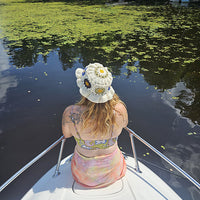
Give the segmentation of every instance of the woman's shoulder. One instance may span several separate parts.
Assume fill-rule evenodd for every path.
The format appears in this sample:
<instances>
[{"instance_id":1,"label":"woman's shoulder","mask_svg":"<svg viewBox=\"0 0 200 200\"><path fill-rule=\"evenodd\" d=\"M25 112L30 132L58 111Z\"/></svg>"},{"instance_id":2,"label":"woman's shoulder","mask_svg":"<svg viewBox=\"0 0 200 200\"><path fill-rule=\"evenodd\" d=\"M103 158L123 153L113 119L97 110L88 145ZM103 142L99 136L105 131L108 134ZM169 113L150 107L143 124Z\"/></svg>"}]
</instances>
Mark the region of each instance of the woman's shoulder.
<instances>
[{"instance_id":1,"label":"woman's shoulder","mask_svg":"<svg viewBox=\"0 0 200 200\"><path fill-rule=\"evenodd\" d=\"M83 106L75 105L70 105L66 107L64 111L64 113L67 113L78 112L84 109Z\"/></svg>"},{"instance_id":2,"label":"woman's shoulder","mask_svg":"<svg viewBox=\"0 0 200 200\"><path fill-rule=\"evenodd\" d=\"M63 119L67 120L68 121L73 122L72 118L73 119L78 118L80 119L83 112L84 112L85 108L84 106L74 105L70 105L66 107L63 113Z\"/></svg>"},{"instance_id":3,"label":"woman's shoulder","mask_svg":"<svg viewBox=\"0 0 200 200\"><path fill-rule=\"evenodd\" d=\"M116 120L121 122L119 123L122 123L122 127L126 127L128 123L128 115L126 107L123 103L120 102L116 104L114 109L116 112L115 111L116 115L116 118L117 116Z\"/></svg>"},{"instance_id":4,"label":"woman's shoulder","mask_svg":"<svg viewBox=\"0 0 200 200\"><path fill-rule=\"evenodd\" d=\"M62 120L62 124L63 126L67 126L71 123L76 123L80 122L82 111L80 106L76 105L70 105L66 107L63 113Z\"/></svg>"},{"instance_id":5,"label":"woman's shoulder","mask_svg":"<svg viewBox=\"0 0 200 200\"><path fill-rule=\"evenodd\" d=\"M122 114L127 113L127 111L126 106L122 103L120 102L115 105L114 109L117 113Z\"/></svg>"}]
</instances>

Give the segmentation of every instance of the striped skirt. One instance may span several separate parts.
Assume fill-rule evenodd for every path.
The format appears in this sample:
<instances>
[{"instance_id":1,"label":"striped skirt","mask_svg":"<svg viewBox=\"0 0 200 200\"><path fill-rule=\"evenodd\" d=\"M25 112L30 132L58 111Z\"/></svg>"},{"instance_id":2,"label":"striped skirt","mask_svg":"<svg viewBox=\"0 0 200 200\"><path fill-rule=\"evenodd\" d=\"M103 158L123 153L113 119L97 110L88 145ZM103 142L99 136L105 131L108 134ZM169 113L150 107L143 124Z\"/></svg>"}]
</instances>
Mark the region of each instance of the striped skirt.
<instances>
[{"instance_id":1,"label":"striped skirt","mask_svg":"<svg viewBox=\"0 0 200 200\"><path fill-rule=\"evenodd\" d=\"M113 152L109 154L99 156L91 157L86 157L82 155L75 149L71 164L71 169L74 180L80 184L86 187L93 188L98 188L105 187L113 183L124 176L126 171L126 164L123 156L121 152L117 147L116 150Z\"/></svg>"}]
</instances>

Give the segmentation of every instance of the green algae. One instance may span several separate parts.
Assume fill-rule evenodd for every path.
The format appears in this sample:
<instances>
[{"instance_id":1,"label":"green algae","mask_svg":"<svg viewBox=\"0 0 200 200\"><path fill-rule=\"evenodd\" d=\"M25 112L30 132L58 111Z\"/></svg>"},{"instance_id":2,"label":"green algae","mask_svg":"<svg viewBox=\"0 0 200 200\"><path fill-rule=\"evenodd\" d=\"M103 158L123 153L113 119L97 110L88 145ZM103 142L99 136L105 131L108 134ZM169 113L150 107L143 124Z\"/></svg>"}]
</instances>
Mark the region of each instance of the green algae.
<instances>
[{"instance_id":1,"label":"green algae","mask_svg":"<svg viewBox=\"0 0 200 200\"><path fill-rule=\"evenodd\" d=\"M200 8L174 8L168 5L162 6L146 6L140 5L116 6L76 4L63 2L39 3L24 3L26 0L0 0L0 34L10 56L11 63L18 68L23 67L32 66L36 63L39 56L42 55L45 63L50 52L56 51L62 64L63 70L73 67L73 63L81 56L83 64L95 61L103 62L104 65L108 66L114 75L121 75L121 68L125 64L127 72L123 72L126 76L130 77L131 73L140 73L144 75L144 79L149 85L153 85L157 91L162 91L173 88L177 82L184 81L187 87L195 94L192 106L183 105L180 97L172 97L172 100L176 101L176 107L184 110L182 114L187 117L189 114L192 121L199 121L200 79L200 21Z\"/></svg>"},{"instance_id":2,"label":"green algae","mask_svg":"<svg viewBox=\"0 0 200 200\"><path fill-rule=\"evenodd\" d=\"M10 1L0 0L2 4L0 17L1 25L1 38L5 38L9 46L20 48L25 46L29 49L33 49L36 42L38 45L36 54L41 54L45 56L53 49L67 45L73 46L81 42L81 45L90 45L92 49L100 55L104 54L106 58L106 63L112 63L112 59L121 63L126 63L128 57L136 58L143 62L156 62L173 63L181 65L194 63L199 55L199 49L195 40L199 37L198 34L200 32L198 18L200 14L191 10L182 9L181 12L177 9L172 9L166 6L117 6L113 7L104 5L80 5L62 2L40 3L23 3L23 0ZM192 37L187 34L195 29L195 33Z\"/></svg>"}]
</instances>

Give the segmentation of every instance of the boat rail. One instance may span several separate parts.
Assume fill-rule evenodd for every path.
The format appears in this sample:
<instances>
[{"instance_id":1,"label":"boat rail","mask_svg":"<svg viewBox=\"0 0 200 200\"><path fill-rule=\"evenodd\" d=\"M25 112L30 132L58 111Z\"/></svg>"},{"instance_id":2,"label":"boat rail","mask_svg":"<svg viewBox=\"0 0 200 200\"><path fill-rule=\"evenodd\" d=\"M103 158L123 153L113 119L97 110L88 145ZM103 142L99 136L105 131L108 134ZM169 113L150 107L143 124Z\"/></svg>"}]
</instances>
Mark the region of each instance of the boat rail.
<instances>
[{"instance_id":1,"label":"boat rail","mask_svg":"<svg viewBox=\"0 0 200 200\"><path fill-rule=\"evenodd\" d=\"M32 160L28 163L22 168L18 171L10 178L0 187L0 192L4 189L13 181L21 174L27 169L31 166L37 161L41 158L52 149L62 141L63 141L63 140L65 141L65 139L63 135L62 137L61 137L47 148ZM62 142L62 147L63 145L64 142Z\"/></svg>"},{"instance_id":2,"label":"boat rail","mask_svg":"<svg viewBox=\"0 0 200 200\"><path fill-rule=\"evenodd\" d=\"M151 145L134 132L134 131L127 127L123 128L129 133L133 155L135 162L135 170L140 173L141 173L139 166L138 160L135 147L134 138L134 137L137 139L153 151L159 156L167 162L178 171L193 184L199 189L200 189L200 184L193 178L183 170L177 165L164 155ZM59 169L63 151L65 140L67 139L62 136L56 141L42 152L17 172L3 184L0 188L0 192L3 190L13 181L22 173L37 161L41 158L47 153L61 142L61 145L57 163L54 175L52 176L54 177L58 176L60 174Z\"/></svg>"},{"instance_id":3,"label":"boat rail","mask_svg":"<svg viewBox=\"0 0 200 200\"><path fill-rule=\"evenodd\" d=\"M200 189L200 184L193 178L183 170L177 165L168 158L147 142L134 132L134 131L127 127L125 127L125 130L127 130L129 134L129 135L132 139L133 141L133 135L136 138L150 149L153 151L164 160L167 162L178 171L186 178L192 183L199 189ZM139 169L139 165L137 160L135 163L136 167L135 165L136 171L140 172L138 171L141 171ZM136 154L135 147L132 147L132 150L135 151L135 155ZM132 146L136 146L134 144L134 140L133 143L131 140ZM138 157L135 157L135 161L137 158ZM133 153L134 155L134 152Z\"/></svg>"}]
</instances>

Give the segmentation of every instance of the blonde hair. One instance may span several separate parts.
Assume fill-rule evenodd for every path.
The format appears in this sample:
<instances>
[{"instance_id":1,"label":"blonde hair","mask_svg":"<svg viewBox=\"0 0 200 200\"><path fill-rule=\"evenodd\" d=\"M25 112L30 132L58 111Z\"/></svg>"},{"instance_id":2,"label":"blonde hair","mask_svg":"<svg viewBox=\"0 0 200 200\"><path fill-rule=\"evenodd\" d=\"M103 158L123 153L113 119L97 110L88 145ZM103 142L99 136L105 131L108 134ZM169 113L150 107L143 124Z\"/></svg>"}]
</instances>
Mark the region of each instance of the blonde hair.
<instances>
[{"instance_id":1,"label":"blonde hair","mask_svg":"<svg viewBox=\"0 0 200 200\"><path fill-rule=\"evenodd\" d=\"M86 106L86 110L82 113L81 117L83 124L83 128L87 128L87 127L92 124L95 126L93 126L91 131L92 133L92 135L97 136L97 134L101 133L101 136L104 136L108 134L112 131L112 127L113 125L117 125L116 122L114 113L114 109L116 104L121 103L125 106L124 102L122 102L117 94L114 94L113 98L110 100L104 103L94 103L90 101L86 98L82 96L81 100L75 105L84 106Z\"/></svg>"}]
</instances>

